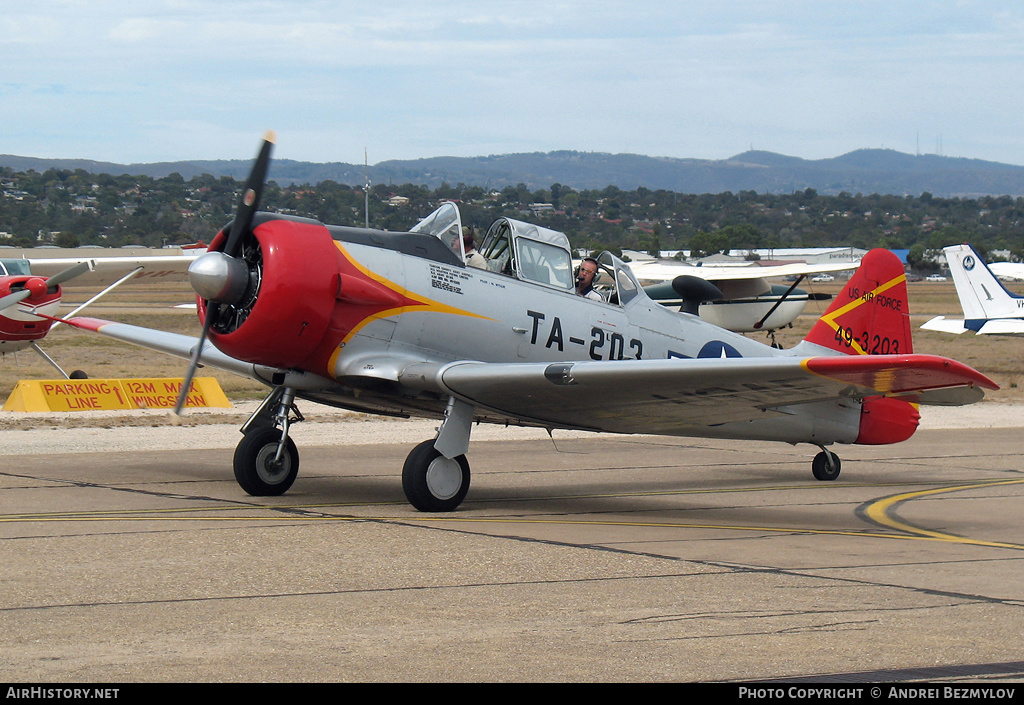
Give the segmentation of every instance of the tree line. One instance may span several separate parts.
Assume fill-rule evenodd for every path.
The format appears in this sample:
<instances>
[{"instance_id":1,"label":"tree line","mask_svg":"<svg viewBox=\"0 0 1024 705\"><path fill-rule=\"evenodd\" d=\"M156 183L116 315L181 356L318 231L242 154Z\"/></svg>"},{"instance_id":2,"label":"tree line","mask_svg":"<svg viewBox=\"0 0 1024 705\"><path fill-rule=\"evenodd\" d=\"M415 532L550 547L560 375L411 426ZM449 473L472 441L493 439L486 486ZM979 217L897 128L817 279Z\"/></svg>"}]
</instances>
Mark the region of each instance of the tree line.
<instances>
[{"instance_id":1,"label":"tree line","mask_svg":"<svg viewBox=\"0 0 1024 705\"><path fill-rule=\"evenodd\" d=\"M822 196L812 188L789 194L771 194L746 191L711 194L689 194L643 188L623 190L613 186L598 190L578 190L557 183L538 190L522 184L495 189L463 184L438 186L375 184L368 187L332 182L282 186L272 181L266 186L262 209L317 219L324 223L362 226L368 216L372 228L405 231L445 200L458 201L465 223L482 233L498 216L517 218L565 232L573 246L590 249L657 251L687 249L697 254L765 248L848 246L862 248L910 249L910 263L928 269L928 254L955 242L970 242L985 255L994 250L1007 251L1011 259L1024 260L1024 198L991 195L972 198L938 198L926 193L914 196L842 193ZM80 169L19 172L0 168L0 244L24 247L52 244L65 247L141 245L151 247L209 241L231 218L244 182L229 177L199 176L186 181L177 173L163 178L123 175L92 174Z\"/></svg>"}]
</instances>

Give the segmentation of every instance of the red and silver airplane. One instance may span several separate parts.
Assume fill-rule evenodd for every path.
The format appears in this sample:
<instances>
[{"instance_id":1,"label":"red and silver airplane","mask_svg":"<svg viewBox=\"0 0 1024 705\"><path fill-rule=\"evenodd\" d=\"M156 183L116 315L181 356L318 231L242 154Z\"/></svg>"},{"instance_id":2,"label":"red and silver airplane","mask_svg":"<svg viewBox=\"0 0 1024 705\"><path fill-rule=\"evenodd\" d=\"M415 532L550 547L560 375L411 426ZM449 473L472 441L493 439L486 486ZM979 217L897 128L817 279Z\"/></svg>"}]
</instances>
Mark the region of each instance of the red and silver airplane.
<instances>
[{"instance_id":1,"label":"red and silver airplane","mask_svg":"<svg viewBox=\"0 0 1024 705\"><path fill-rule=\"evenodd\" d=\"M954 359L913 353L904 268L891 252L874 249L801 344L782 351L703 321L696 314L671 311L649 298L626 263L605 252L597 260L615 290L605 301L577 296L569 244L564 234L508 218L498 218L479 245L487 268L467 267L461 245L443 217L407 233L325 225L317 221L257 211L272 145L267 135L234 218L189 269L203 331L197 338L92 318L72 318L71 325L191 360L184 391L198 363L257 379L272 390L244 427L234 458L235 479L251 495L279 495L296 481L300 457L288 429L302 418L295 401L303 399L372 414L442 419L437 435L414 447L403 466L402 483L408 500L421 511L452 511L461 504L470 486L469 441L474 422L595 431L807 443L821 448L811 466L818 480L835 480L841 460L827 447L835 443L886 444L907 440L917 430L920 404L961 405L979 401L996 383Z\"/></svg>"},{"instance_id":2,"label":"red and silver airplane","mask_svg":"<svg viewBox=\"0 0 1024 705\"><path fill-rule=\"evenodd\" d=\"M169 256L0 259L0 356L30 348L57 370L63 377L85 378L86 374L79 369L68 375L38 344L60 321L57 317L62 301L62 284L74 279L77 285L105 285L106 288L66 315L71 317L123 284L134 280L147 282L171 279L184 280L191 263L201 252Z\"/></svg>"}]
</instances>

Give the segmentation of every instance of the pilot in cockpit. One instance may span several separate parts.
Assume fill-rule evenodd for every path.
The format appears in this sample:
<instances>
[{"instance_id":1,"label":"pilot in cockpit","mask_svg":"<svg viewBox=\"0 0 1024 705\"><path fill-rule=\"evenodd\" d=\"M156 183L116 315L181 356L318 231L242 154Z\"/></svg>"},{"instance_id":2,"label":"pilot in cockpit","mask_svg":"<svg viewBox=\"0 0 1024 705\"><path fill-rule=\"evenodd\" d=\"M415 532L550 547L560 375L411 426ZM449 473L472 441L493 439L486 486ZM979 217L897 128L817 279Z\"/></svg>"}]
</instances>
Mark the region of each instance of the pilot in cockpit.
<instances>
[{"instance_id":1,"label":"pilot in cockpit","mask_svg":"<svg viewBox=\"0 0 1024 705\"><path fill-rule=\"evenodd\" d=\"M463 226L462 231L463 244L465 255L465 263L469 266L483 269L487 269L487 261L475 248L474 235L471 227Z\"/></svg>"},{"instance_id":2,"label":"pilot in cockpit","mask_svg":"<svg viewBox=\"0 0 1024 705\"><path fill-rule=\"evenodd\" d=\"M577 270L576 277L576 291L577 295L596 301L605 301L599 292L594 289L594 283L598 270L598 262L594 258L586 257L581 262Z\"/></svg>"}]
</instances>

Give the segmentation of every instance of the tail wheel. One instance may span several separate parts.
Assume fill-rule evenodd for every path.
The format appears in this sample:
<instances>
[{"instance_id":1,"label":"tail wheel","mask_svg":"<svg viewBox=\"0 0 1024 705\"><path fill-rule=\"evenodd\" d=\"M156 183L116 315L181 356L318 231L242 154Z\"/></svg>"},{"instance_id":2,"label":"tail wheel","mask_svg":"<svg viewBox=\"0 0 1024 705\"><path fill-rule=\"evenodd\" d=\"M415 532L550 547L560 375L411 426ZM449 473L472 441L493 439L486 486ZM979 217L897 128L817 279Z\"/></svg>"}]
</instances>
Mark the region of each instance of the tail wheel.
<instances>
[{"instance_id":1,"label":"tail wheel","mask_svg":"<svg viewBox=\"0 0 1024 705\"><path fill-rule=\"evenodd\" d=\"M297 476L299 467L299 455L294 442L288 437L279 461L275 461L282 434L280 430L274 427L264 427L246 434L236 448L233 463L235 478L244 491L253 496L275 496L283 494L290 488Z\"/></svg>"},{"instance_id":2,"label":"tail wheel","mask_svg":"<svg viewBox=\"0 0 1024 705\"><path fill-rule=\"evenodd\" d=\"M403 486L407 499L416 509L426 512L444 512L456 510L467 494L470 483L470 466L464 454L452 459L446 458L434 448L434 440L428 440L416 446L407 458L403 470Z\"/></svg>"},{"instance_id":3,"label":"tail wheel","mask_svg":"<svg viewBox=\"0 0 1024 705\"><path fill-rule=\"evenodd\" d=\"M820 481L833 481L840 475L841 467L841 462L839 457L833 453L829 453L825 451L821 451L815 457L812 462L812 471L815 478Z\"/></svg>"}]
</instances>

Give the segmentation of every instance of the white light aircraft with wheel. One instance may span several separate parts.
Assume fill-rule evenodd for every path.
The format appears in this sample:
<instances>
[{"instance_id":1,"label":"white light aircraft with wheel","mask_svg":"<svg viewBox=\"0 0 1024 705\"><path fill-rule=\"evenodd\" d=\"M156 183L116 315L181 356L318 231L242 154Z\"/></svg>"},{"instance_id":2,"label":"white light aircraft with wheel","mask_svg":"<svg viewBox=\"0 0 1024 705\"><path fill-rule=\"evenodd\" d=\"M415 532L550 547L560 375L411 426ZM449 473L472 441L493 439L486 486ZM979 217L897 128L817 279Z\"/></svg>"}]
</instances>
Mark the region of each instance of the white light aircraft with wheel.
<instances>
[{"instance_id":1,"label":"white light aircraft with wheel","mask_svg":"<svg viewBox=\"0 0 1024 705\"><path fill-rule=\"evenodd\" d=\"M649 299L626 263L605 252L597 260L615 289L609 301L595 301L575 295L570 246L564 234L508 218L495 220L477 249L488 257L487 268L468 267L446 216L409 233L326 225L317 221L257 211L273 138L269 134L259 153L234 218L189 269L203 331L196 338L87 317L72 319L71 325L191 360L184 392L198 363L260 380L272 390L244 427L234 458L234 473L241 487L252 495L280 495L296 481L300 458L288 431L302 417L296 405L302 399L375 415L440 418L438 434L415 447L405 462L401 480L408 500L420 511L454 511L466 496L470 482L469 448L472 426L478 422L631 434L637 433L810 444L821 449L811 465L816 478L833 481L840 473L840 458L827 447L837 443L886 444L905 440L917 430L919 404L961 405L976 402L997 385L980 373L951 359L912 353L904 267L890 251L874 250L802 343L782 351L703 321L696 315L672 311Z\"/></svg>"},{"instance_id":2,"label":"white light aircraft with wheel","mask_svg":"<svg viewBox=\"0 0 1024 705\"><path fill-rule=\"evenodd\" d=\"M1024 297L1009 292L990 267L970 244L961 244L943 247L965 319L950 319L940 315L931 319L921 326L922 329L958 334L971 330L980 335L1024 336ZM1016 275L1022 274L1022 264L1004 263L1002 271Z\"/></svg>"}]
</instances>

